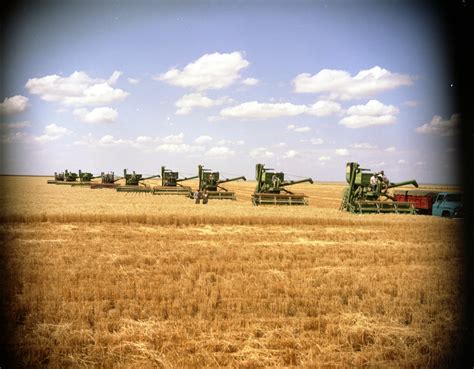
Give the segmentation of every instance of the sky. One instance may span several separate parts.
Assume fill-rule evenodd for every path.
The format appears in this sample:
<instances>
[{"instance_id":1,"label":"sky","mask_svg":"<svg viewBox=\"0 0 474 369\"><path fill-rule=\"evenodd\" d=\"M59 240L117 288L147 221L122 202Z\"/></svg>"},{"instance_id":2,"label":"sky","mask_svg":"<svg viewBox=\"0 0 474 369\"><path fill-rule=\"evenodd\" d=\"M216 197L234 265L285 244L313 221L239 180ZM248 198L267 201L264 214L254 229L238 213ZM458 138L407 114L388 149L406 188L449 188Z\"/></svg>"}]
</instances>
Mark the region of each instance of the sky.
<instances>
[{"instance_id":1,"label":"sky","mask_svg":"<svg viewBox=\"0 0 474 369\"><path fill-rule=\"evenodd\" d=\"M317 181L345 181L345 162L355 161L374 171L384 170L391 182L414 179L421 183L457 184L457 138L461 118L453 100L456 84L451 73L448 49L438 15L426 6L401 1L376 1L220 2L209 1L179 2L76 1L60 2L45 1L40 4L24 4L10 17L4 38L3 75L0 103L0 142L3 151L0 172L6 174L51 174L56 171L122 172L124 168L148 175L159 173L161 165L180 172L182 176L196 175L198 165L221 172L224 177L244 175L249 179L255 179L255 164L260 163L287 174L288 179L311 177Z\"/></svg>"}]
</instances>

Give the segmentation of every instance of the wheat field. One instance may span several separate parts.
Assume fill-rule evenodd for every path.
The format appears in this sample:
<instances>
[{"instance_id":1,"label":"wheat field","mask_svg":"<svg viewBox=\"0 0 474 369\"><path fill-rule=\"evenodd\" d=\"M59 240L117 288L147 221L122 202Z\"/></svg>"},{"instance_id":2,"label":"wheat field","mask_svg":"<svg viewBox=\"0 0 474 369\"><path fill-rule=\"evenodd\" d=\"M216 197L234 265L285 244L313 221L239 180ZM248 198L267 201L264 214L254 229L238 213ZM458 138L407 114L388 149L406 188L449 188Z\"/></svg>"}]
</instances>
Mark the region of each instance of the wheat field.
<instances>
[{"instance_id":1,"label":"wheat field","mask_svg":"<svg viewBox=\"0 0 474 369\"><path fill-rule=\"evenodd\" d=\"M237 201L213 200L203 206L183 197L119 193L113 190L50 185L42 177L2 177L0 184L2 257L5 261L0 283L6 297L2 303L7 317L4 331L10 360L20 367L85 368L286 367L318 368L323 367L450 367L458 352L463 302L459 284L462 262L461 221L423 216L395 215L355 215L338 212L343 183L298 184L293 190L309 195L308 207L254 207L249 200L255 186L253 182L232 182L225 187L237 193Z\"/></svg>"}]
</instances>

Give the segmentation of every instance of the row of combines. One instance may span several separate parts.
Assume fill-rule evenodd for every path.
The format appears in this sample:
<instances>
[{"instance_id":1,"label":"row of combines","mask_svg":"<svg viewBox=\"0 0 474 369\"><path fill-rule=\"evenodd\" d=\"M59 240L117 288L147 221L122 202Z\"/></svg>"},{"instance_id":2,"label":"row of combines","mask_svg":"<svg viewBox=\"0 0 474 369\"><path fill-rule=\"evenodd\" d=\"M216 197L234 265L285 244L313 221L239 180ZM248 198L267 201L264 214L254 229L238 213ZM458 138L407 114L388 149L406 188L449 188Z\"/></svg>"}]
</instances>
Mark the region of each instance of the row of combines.
<instances>
[{"instance_id":1,"label":"row of combines","mask_svg":"<svg viewBox=\"0 0 474 369\"><path fill-rule=\"evenodd\" d=\"M66 171L62 173L55 173L54 180L48 180L49 184L64 184L88 186L93 189L104 188L110 188L120 192L148 193L155 195L182 195L192 198L199 194L206 193L209 199L236 200L235 192L229 190L221 185L231 181L246 180L245 176L240 176L232 178L222 178L219 172L208 169L199 164L197 176L179 178L179 172L168 169L164 166L161 167L161 173L145 177L134 172L129 173L125 169L122 177L114 175L114 172L103 173L99 176L93 176L92 173L84 172L73 173ZM412 185L418 188L418 183L414 180L392 183L378 173L362 168L355 162L348 162L346 166L346 177L347 185L343 191L340 210L358 214L373 213L388 213L411 214L417 213L414 203L409 201L399 201L399 197L393 195L389 190L397 187ZM313 183L312 177L294 181L285 179L285 174L270 168L266 168L264 164L257 164L255 170L256 187L254 192L251 196L251 200L254 205L308 205L308 196L302 193L295 193L289 190L290 186L303 183ZM184 181L198 179L198 186L194 191L191 186L184 185ZM151 185L143 182L161 177L161 186ZM123 184L117 184L121 179Z\"/></svg>"}]
</instances>

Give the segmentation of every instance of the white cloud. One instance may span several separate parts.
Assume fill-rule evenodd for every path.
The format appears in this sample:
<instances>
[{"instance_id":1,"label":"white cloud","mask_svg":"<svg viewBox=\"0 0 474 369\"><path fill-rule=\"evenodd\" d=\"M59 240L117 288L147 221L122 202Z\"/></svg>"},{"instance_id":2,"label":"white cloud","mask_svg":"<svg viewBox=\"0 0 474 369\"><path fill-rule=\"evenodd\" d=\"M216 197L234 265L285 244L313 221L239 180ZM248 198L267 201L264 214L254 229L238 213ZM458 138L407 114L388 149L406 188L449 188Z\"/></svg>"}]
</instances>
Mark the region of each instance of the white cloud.
<instances>
[{"instance_id":1,"label":"white cloud","mask_svg":"<svg viewBox=\"0 0 474 369\"><path fill-rule=\"evenodd\" d=\"M351 144L350 147L357 149L377 149L378 147L369 143L353 143L355 144Z\"/></svg>"},{"instance_id":2,"label":"white cloud","mask_svg":"<svg viewBox=\"0 0 474 369\"><path fill-rule=\"evenodd\" d=\"M55 141L64 136L71 133L71 131L64 127L59 126L55 124L51 124L47 126L46 126L44 130L44 134L33 138L36 141L41 143L44 142Z\"/></svg>"},{"instance_id":3,"label":"white cloud","mask_svg":"<svg viewBox=\"0 0 474 369\"><path fill-rule=\"evenodd\" d=\"M182 143L168 143L164 144L161 144L156 147L156 151L160 152L173 153L179 154L190 153L200 152L204 151L204 147L195 145L191 145Z\"/></svg>"},{"instance_id":4,"label":"white cloud","mask_svg":"<svg viewBox=\"0 0 474 369\"><path fill-rule=\"evenodd\" d=\"M394 152L396 151L396 147L392 146L387 148L383 151L388 152Z\"/></svg>"},{"instance_id":5,"label":"white cloud","mask_svg":"<svg viewBox=\"0 0 474 369\"><path fill-rule=\"evenodd\" d=\"M116 139L114 136L110 135L105 135L99 139L99 144L102 146L114 146L122 144L126 144L129 142L128 141L121 139Z\"/></svg>"},{"instance_id":6,"label":"white cloud","mask_svg":"<svg viewBox=\"0 0 474 369\"><path fill-rule=\"evenodd\" d=\"M2 125L0 125L0 128L5 128L9 130L20 130L24 128L31 127L31 123L27 121L25 121L21 122L9 123Z\"/></svg>"},{"instance_id":7,"label":"white cloud","mask_svg":"<svg viewBox=\"0 0 474 369\"><path fill-rule=\"evenodd\" d=\"M322 100L321 100L312 105L309 110L308 113L319 117L327 116L340 113L342 111L341 106L340 104L332 101Z\"/></svg>"},{"instance_id":8,"label":"white cloud","mask_svg":"<svg viewBox=\"0 0 474 369\"><path fill-rule=\"evenodd\" d=\"M345 117L339 121L339 124L343 125L349 128L363 128L376 125L385 125L394 124L396 121L396 116L400 110L392 105L385 105L377 100L370 100L366 105L355 105L350 107L347 111L348 116Z\"/></svg>"},{"instance_id":9,"label":"white cloud","mask_svg":"<svg viewBox=\"0 0 474 369\"><path fill-rule=\"evenodd\" d=\"M212 148L205 153L206 156L210 157L221 158L225 158L232 157L235 155L235 151L225 146L217 146Z\"/></svg>"},{"instance_id":10,"label":"white cloud","mask_svg":"<svg viewBox=\"0 0 474 369\"><path fill-rule=\"evenodd\" d=\"M451 136L456 134L459 132L460 118L460 114L453 114L449 120L443 120L441 116L435 115L430 122L431 123L426 123L421 126L416 128L416 132L423 134L429 134L441 136Z\"/></svg>"},{"instance_id":11,"label":"white cloud","mask_svg":"<svg viewBox=\"0 0 474 369\"><path fill-rule=\"evenodd\" d=\"M211 89L222 89L234 83L240 76L240 71L248 66L249 62L245 60L240 52L222 53L205 54L195 61L187 65L181 70L173 68L155 78L156 80L160 80L175 86L195 88L200 91Z\"/></svg>"},{"instance_id":12,"label":"white cloud","mask_svg":"<svg viewBox=\"0 0 474 369\"><path fill-rule=\"evenodd\" d=\"M290 116L295 116L303 113L307 111L308 107L304 105L296 105L289 103L260 103L256 101L252 101L250 102L246 102L236 106L223 109L220 111L220 115L226 117L245 119L266 119Z\"/></svg>"},{"instance_id":13,"label":"white cloud","mask_svg":"<svg viewBox=\"0 0 474 369\"><path fill-rule=\"evenodd\" d=\"M14 96L9 98L5 98L3 102L1 103L0 104L0 115L11 115L15 114L20 113L26 110L28 106L28 98L21 95L16 95Z\"/></svg>"},{"instance_id":14,"label":"white cloud","mask_svg":"<svg viewBox=\"0 0 474 369\"><path fill-rule=\"evenodd\" d=\"M118 116L118 112L114 109L107 107L98 107L100 108L95 108L90 111L84 108L76 109L73 112L74 115L78 116L81 121L85 123L114 123Z\"/></svg>"},{"instance_id":15,"label":"white cloud","mask_svg":"<svg viewBox=\"0 0 474 369\"><path fill-rule=\"evenodd\" d=\"M241 146L245 144L245 141L243 140L235 140L237 141L228 140L224 139L217 142L217 145L221 146L236 145Z\"/></svg>"},{"instance_id":16,"label":"white cloud","mask_svg":"<svg viewBox=\"0 0 474 369\"><path fill-rule=\"evenodd\" d=\"M406 164L406 161L403 159L401 159L396 162L399 164Z\"/></svg>"},{"instance_id":17,"label":"white cloud","mask_svg":"<svg viewBox=\"0 0 474 369\"><path fill-rule=\"evenodd\" d=\"M294 150L290 150L288 151L283 154L283 158L294 158L300 154L296 151Z\"/></svg>"},{"instance_id":18,"label":"white cloud","mask_svg":"<svg viewBox=\"0 0 474 369\"><path fill-rule=\"evenodd\" d=\"M104 105L125 99L129 93L117 88L112 87L117 81L122 72L115 71L108 80L100 79L94 79L90 77L84 72L76 72L67 77L63 77L56 75L50 75L39 78L33 78L28 80L25 86L32 94L39 95L41 99L50 102L58 102L67 106L85 106Z\"/></svg>"},{"instance_id":19,"label":"white cloud","mask_svg":"<svg viewBox=\"0 0 474 369\"><path fill-rule=\"evenodd\" d=\"M342 149L337 149L335 150L335 154L339 156L347 156L349 155L349 151L347 149L341 148Z\"/></svg>"},{"instance_id":20,"label":"white cloud","mask_svg":"<svg viewBox=\"0 0 474 369\"><path fill-rule=\"evenodd\" d=\"M247 78L242 81L242 84L249 86L254 86L258 84L259 82L259 80L255 78Z\"/></svg>"},{"instance_id":21,"label":"white cloud","mask_svg":"<svg viewBox=\"0 0 474 369\"><path fill-rule=\"evenodd\" d=\"M132 78L128 78L128 81L130 84L134 84L135 85L139 83L141 81L138 79Z\"/></svg>"},{"instance_id":22,"label":"white cloud","mask_svg":"<svg viewBox=\"0 0 474 369\"><path fill-rule=\"evenodd\" d=\"M291 124L287 126L287 129L291 131L303 133L301 132L307 132L311 130L311 128L307 126L301 127L296 126L296 125Z\"/></svg>"},{"instance_id":23,"label":"white cloud","mask_svg":"<svg viewBox=\"0 0 474 369\"><path fill-rule=\"evenodd\" d=\"M408 75L393 73L378 66L365 70L361 70L358 74L353 77L347 72L342 70L336 70L324 69L312 76L307 73L299 74L293 81L294 87L294 91L300 93L328 93L330 99L340 99L345 100L369 97L388 90L403 86L407 86L413 84L413 78Z\"/></svg>"},{"instance_id":24,"label":"white cloud","mask_svg":"<svg viewBox=\"0 0 474 369\"><path fill-rule=\"evenodd\" d=\"M168 135L161 139L158 139L159 142L166 144L180 144L183 142L184 134L182 132L176 135Z\"/></svg>"},{"instance_id":25,"label":"white cloud","mask_svg":"<svg viewBox=\"0 0 474 369\"><path fill-rule=\"evenodd\" d=\"M324 155L322 156L321 156L317 159L320 161L328 161L332 158L329 156Z\"/></svg>"},{"instance_id":26,"label":"white cloud","mask_svg":"<svg viewBox=\"0 0 474 369\"><path fill-rule=\"evenodd\" d=\"M250 154L250 157L255 159L260 158L270 158L274 157L275 154L264 147L259 147L250 151L249 156Z\"/></svg>"},{"instance_id":27,"label":"white cloud","mask_svg":"<svg viewBox=\"0 0 474 369\"><path fill-rule=\"evenodd\" d=\"M273 146L276 148L283 148L288 146L285 142L281 142L279 143Z\"/></svg>"},{"instance_id":28,"label":"white cloud","mask_svg":"<svg viewBox=\"0 0 474 369\"><path fill-rule=\"evenodd\" d=\"M206 108L223 104L223 103L231 101L228 97L224 97L220 99L212 99L205 96L199 93L190 93L192 94L187 94L182 97L177 101L176 101L175 105L178 109L175 113L180 115L189 114L193 108L198 107Z\"/></svg>"},{"instance_id":29,"label":"white cloud","mask_svg":"<svg viewBox=\"0 0 474 369\"><path fill-rule=\"evenodd\" d=\"M206 135L202 135L198 137L194 140L195 143L200 144L204 144L209 142L212 141L212 137Z\"/></svg>"},{"instance_id":30,"label":"white cloud","mask_svg":"<svg viewBox=\"0 0 474 369\"><path fill-rule=\"evenodd\" d=\"M311 140L310 138L310 143L314 145L319 145L324 143L324 140L320 138L312 138Z\"/></svg>"}]
</instances>

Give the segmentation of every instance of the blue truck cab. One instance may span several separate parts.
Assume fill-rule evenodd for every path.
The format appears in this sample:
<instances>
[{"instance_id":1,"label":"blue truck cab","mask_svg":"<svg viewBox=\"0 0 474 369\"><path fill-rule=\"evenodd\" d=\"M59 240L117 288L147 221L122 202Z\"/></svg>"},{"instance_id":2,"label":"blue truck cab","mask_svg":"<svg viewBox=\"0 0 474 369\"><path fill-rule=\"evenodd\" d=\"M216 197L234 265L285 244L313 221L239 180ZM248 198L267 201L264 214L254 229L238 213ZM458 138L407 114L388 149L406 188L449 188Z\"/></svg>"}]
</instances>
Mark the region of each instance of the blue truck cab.
<instances>
[{"instance_id":1,"label":"blue truck cab","mask_svg":"<svg viewBox=\"0 0 474 369\"><path fill-rule=\"evenodd\" d=\"M463 217L464 213L462 198L463 197L461 192L440 192L437 196L435 201L432 207L432 215L444 217L455 218Z\"/></svg>"}]
</instances>

